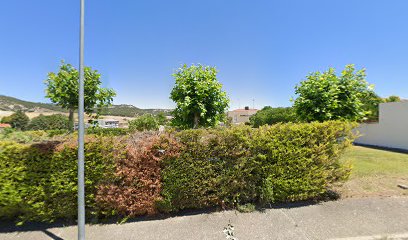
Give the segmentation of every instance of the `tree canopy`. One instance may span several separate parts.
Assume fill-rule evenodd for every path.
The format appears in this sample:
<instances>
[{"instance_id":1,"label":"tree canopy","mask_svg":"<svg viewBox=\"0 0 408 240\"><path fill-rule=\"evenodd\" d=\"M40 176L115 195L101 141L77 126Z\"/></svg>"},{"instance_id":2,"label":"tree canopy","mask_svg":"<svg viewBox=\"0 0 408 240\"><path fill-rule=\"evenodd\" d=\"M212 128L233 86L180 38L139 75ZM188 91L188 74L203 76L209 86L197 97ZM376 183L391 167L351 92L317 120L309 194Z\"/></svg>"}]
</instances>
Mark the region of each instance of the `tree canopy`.
<instances>
[{"instance_id":1,"label":"tree canopy","mask_svg":"<svg viewBox=\"0 0 408 240\"><path fill-rule=\"evenodd\" d=\"M225 112L229 104L229 99L225 91L222 90L222 84L217 81L217 69L214 67L199 65L192 65L190 66L184 65L173 74L175 81L175 85L171 92L170 98L176 103L176 107L173 113L174 118L172 123L176 126L183 128L211 127L222 121L225 116Z\"/></svg>"},{"instance_id":2,"label":"tree canopy","mask_svg":"<svg viewBox=\"0 0 408 240\"><path fill-rule=\"evenodd\" d=\"M307 122L333 120L339 119L357 121L365 120L365 117L370 114L370 110L364 108L364 99L373 94L373 86L368 84L366 80L366 69L356 70L354 65L347 65L340 75L336 75L335 69L331 68L324 72L314 72L307 76L306 79L296 86L295 92L298 96L294 101L294 108L298 117L302 120Z\"/></svg>"},{"instance_id":3,"label":"tree canopy","mask_svg":"<svg viewBox=\"0 0 408 240\"><path fill-rule=\"evenodd\" d=\"M40 114L39 116L33 118L30 122L27 127L27 129L32 130L55 130L60 129L60 130L64 129L68 129L69 124L68 117L64 115L61 114L45 115Z\"/></svg>"},{"instance_id":4,"label":"tree canopy","mask_svg":"<svg viewBox=\"0 0 408 240\"><path fill-rule=\"evenodd\" d=\"M70 115L69 115L70 127L71 129L73 125L73 112L78 109L79 81L79 72L70 64L65 64L63 61L57 73L49 72L48 77L45 81L46 87L46 96L54 103L70 111ZM87 114L98 113L102 110L102 108L111 104L113 99L116 94L114 90L106 88L102 88L100 79L101 75L95 70L93 70L89 67L84 67L84 109Z\"/></svg>"}]
</instances>

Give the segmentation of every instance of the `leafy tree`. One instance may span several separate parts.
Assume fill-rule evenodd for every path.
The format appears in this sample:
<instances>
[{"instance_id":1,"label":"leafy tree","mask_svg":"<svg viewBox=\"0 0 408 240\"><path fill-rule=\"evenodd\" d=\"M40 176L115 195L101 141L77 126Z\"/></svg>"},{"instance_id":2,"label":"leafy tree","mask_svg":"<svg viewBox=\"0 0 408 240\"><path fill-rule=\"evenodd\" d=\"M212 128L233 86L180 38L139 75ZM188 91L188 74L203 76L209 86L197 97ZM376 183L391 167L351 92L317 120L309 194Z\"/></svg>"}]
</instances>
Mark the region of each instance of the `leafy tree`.
<instances>
[{"instance_id":1,"label":"leafy tree","mask_svg":"<svg viewBox=\"0 0 408 240\"><path fill-rule=\"evenodd\" d=\"M283 107L273 108L269 106L267 106L250 117L250 122L251 126L256 127L258 127L264 125L270 125L282 122L282 123L289 122L295 122L297 121L296 117L296 113L292 107Z\"/></svg>"},{"instance_id":2,"label":"leafy tree","mask_svg":"<svg viewBox=\"0 0 408 240\"><path fill-rule=\"evenodd\" d=\"M162 126L166 125L167 121L166 115L162 112L158 113L155 117L159 125L164 125Z\"/></svg>"},{"instance_id":3,"label":"leafy tree","mask_svg":"<svg viewBox=\"0 0 408 240\"><path fill-rule=\"evenodd\" d=\"M177 105L173 113L174 118L172 123L176 126L183 128L189 128L208 127L215 126L218 122L222 121L225 116L224 112L225 112L229 104L229 99L225 91L222 90L222 84L217 81L217 71L215 67L199 65L192 65L190 66L184 65L173 74L175 81L175 85L171 92L171 96L170 97Z\"/></svg>"},{"instance_id":4,"label":"leafy tree","mask_svg":"<svg viewBox=\"0 0 408 240\"><path fill-rule=\"evenodd\" d=\"M379 105L380 103L393 102L400 102L401 100L399 96L391 96L387 98L382 98L372 91L369 95L362 100L364 104L364 108L368 113L365 120L370 122L374 121L378 121L379 117Z\"/></svg>"},{"instance_id":5,"label":"leafy tree","mask_svg":"<svg viewBox=\"0 0 408 240\"><path fill-rule=\"evenodd\" d=\"M402 99L398 96L392 95L393 96L389 96L389 97L384 99L384 102L400 102L401 100Z\"/></svg>"},{"instance_id":6,"label":"leafy tree","mask_svg":"<svg viewBox=\"0 0 408 240\"><path fill-rule=\"evenodd\" d=\"M357 71L353 65L347 65L339 77L335 74L335 69L331 68L323 73L317 72L308 75L306 80L296 86L295 93L299 96L294 101L294 108L299 118L304 121L322 121L339 119L357 121L364 120L369 113L364 107L364 99L373 94L373 87L367 83L365 79L366 75L365 68Z\"/></svg>"},{"instance_id":7,"label":"leafy tree","mask_svg":"<svg viewBox=\"0 0 408 240\"><path fill-rule=\"evenodd\" d=\"M58 73L50 72L45 83L47 87L46 90L46 96L54 103L62 107L69 110L69 128L73 129L74 120L73 118L74 111L78 109L79 73L71 64L66 64L62 62ZM89 67L84 67L84 108L86 113L90 115L96 110L99 114L102 108L111 104L114 96L116 96L115 90L100 87L101 83L100 79L101 75L95 70L93 70Z\"/></svg>"},{"instance_id":8,"label":"leafy tree","mask_svg":"<svg viewBox=\"0 0 408 240\"><path fill-rule=\"evenodd\" d=\"M366 97L362 99L363 104L363 108L366 113L367 111L366 119L364 120L371 122L378 121L379 117L379 104L385 101L384 100L384 99L380 97L375 93L374 92L370 92Z\"/></svg>"},{"instance_id":9,"label":"leafy tree","mask_svg":"<svg viewBox=\"0 0 408 240\"><path fill-rule=\"evenodd\" d=\"M137 130L138 131L143 131L158 130L160 124L159 123L159 119L153 115L151 114L145 114L133 120L129 121L129 129L133 131Z\"/></svg>"},{"instance_id":10,"label":"leafy tree","mask_svg":"<svg viewBox=\"0 0 408 240\"><path fill-rule=\"evenodd\" d=\"M38 116L32 119L27 128L27 129L32 130L47 130L68 129L69 124L69 120L68 119L65 115L59 114L55 114L47 116L41 114L41 115Z\"/></svg>"},{"instance_id":11,"label":"leafy tree","mask_svg":"<svg viewBox=\"0 0 408 240\"><path fill-rule=\"evenodd\" d=\"M8 117L8 119L5 119L10 122L8 122L12 127L13 128L21 130L25 130L30 120L29 118L23 111L19 110Z\"/></svg>"}]
</instances>

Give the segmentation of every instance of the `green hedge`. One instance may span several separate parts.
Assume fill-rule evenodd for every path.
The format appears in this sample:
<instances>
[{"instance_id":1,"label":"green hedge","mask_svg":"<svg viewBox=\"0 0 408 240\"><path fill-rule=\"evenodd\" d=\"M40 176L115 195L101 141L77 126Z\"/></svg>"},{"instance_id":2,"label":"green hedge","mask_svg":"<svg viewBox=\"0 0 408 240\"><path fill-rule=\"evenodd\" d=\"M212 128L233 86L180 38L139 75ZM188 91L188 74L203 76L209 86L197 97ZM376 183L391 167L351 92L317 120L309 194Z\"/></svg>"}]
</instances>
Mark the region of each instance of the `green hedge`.
<instances>
[{"instance_id":1,"label":"green hedge","mask_svg":"<svg viewBox=\"0 0 408 240\"><path fill-rule=\"evenodd\" d=\"M294 123L265 126L255 129L245 126L227 128L190 130L178 132L169 132L161 136L153 132L114 137L88 136L85 147L86 173L86 202L87 216L94 218L116 215L125 216L134 216L142 214L153 214L159 211L167 212L190 208L201 208L214 206L225 207L239 207L248 204L303 200L319 197L330 189L333 183L347 179L350 169L339 162L340 153L350 144L354 137L351 130L356 125L337 121L322 123ZM77 208L77 148L75 136L70 134L70 138L61 138L60 142L51 141L29 145L7 140L0 141L0 218L17 219L21 221L52 221L59 218L75 219Z\"/></svg>"},{"instance_id":2,"label":"green hedge","mask_svg":"<svg viewBox=\"0 0 408 240\"><path fill-rule=\"evenodd\" d=\"M39 144L25 145L13 142L0 142L0 218L17 218L23 221L29 220L40 221L52 221L58 218L76 219L77 203L77 148L74 140L65 143L49 142ZM85 183L87 212L89 216L94 216L99 214L95 201L96 186L101 183L113 180L114 159L120 157L117 149L121 149L108 138L88 138L85 147L85 167L86 179Z\"/></svg>"},{"instance_id":3,"label":"green hedge","mask_svg":"<svg viewBox=\"0 0 408 240\"><path fill-rule=\"evenodd\" d=\"M189 130L181 132L176 135L182 146L180 156L168 158L164 161L162 199L158 204L164 211L174 211L187 208L197 208L213 206L237 206L248 203L254 203L303 200L318 197L326 192L333 182L347 179L350 169L340 164L339 159L341 153L351 142L354 137L352 133L353 124L338 122L325 122L327 123L279 124L252 129L246 126L241 127L213 130Z\"/></svg>"}]
</instances>

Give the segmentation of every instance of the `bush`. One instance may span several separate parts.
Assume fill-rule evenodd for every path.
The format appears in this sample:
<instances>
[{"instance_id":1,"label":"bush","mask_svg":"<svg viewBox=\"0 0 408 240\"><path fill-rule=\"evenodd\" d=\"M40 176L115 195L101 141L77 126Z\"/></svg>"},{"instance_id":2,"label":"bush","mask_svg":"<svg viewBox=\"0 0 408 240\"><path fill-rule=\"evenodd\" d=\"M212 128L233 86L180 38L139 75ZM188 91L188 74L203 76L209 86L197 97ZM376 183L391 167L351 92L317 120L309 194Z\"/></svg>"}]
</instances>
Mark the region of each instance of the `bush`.
<instances>
[{"instance_id":1,"label":"bush","mask_svg":"<svg viewBox=\"0 0 408 240\"><path fill-rule=\"evenodd\" d=\"M267 106L250 117L250 124L254 127L258 127L264 125L270 125L278 123L297 122L297 119L296 114L293 108L291 107L284 108L282 107L274 108Z\"/></svg>"},{"instance_id":2,"label":"bush","mask_svg":"<svg viewBox=\"0 0 408 240\"><path fill-rule=\"evenodd\" d=\"M164 162L162 200L159 204L168 211L174 211L187 208L199 208L213 206L235 206L247 203L287 201L301 200L318 197L326 192L332 183L348 178L349 169L339 163L339 155L350 143L353 138L352 130L353 124L338 122L327 122L325 123L297 124L278 124L254 129L244 126L227 129L211 130L192 130L180 132L176 136L181 145L180 157L167 157Z\"/></svg>"},{"instance_id":3,"label":"bush","mask_svg":"<svg viewBox=\"0 0 408 240\"><path fill-rule=\"evenodd\" d=\"M164 157L177 156L178 152L178 145L175 140L167 135L159 136L151 132L135 133L126 139L126 158L121 158L116 162L115 179L117 180L99 186L96 200L106 215L113 214L118 214L121 216L133 216L158 213L154 202L160 199L161 187L161 161Z\"/></svg>"},{"instance_id":4,"label":"bush","mask_svg":"<svg viewBox=\"0 0 408 240\"><path fill-rule=\"evenodd\" d=\"M23 111L19 110L18 111L7 117L4 117L2 120L3 123L9 123L12 127L13 128L20 130L25 130L30 120L29 118Z\"/></svg>"},{"instance_id":5,"label":"bush","mask_svg":"<svg viewBox=\"0 0 408 240\"><path fill-rule=\"evenodd\" d=\"M41 115L38 116L33 118L29 124L28 123L27 129L32 130L59 130L63 129L68 130L69 123L68 119L69 118L64 115L60 114L55 114L47 116L41 114Z\"/></svg>"},{"instance_id":6,"label":"bush","mask_svg":"<svg viewBox=\"0 0 408 240\"><path fill-rule=\"evenodd\" d=\"M159 120L162 121L161 117L159 118L158 118L151 114L145 114L133 120L129 121L129 130L134 131L145 131L158 130L159 128Z\"/></svg>"},{"instance_id":7,"label":"bush","mask_svg":"<svg viewBox=\"0 0 408 240\"><path fill-rule=\"evenodd\" d=\"M47 142L39 144L26 145L10 142L0 142L0 176L2 180L0 184L0 218L14 218L18 216L20 220L52 221L58 218L72 219L76 218L77 212L77 148L73 139L72 142L61 143L57 142ZM85 168L86 180L85 184L86 196L87 216L98 216L100 212L95 204L96 187L107 181L112 181L114 163L115 159L122 156L119 152L124 148L107 138L88 138L85 147Z\"/></svg>"},{"instance_id":8,"label":"bush","mask_svg":"<svg viewBox=\"0 0 408 240\"><path fill-rule=\"evenodd\" d=\"M42 131L20 131L12 129L10 129L0 134L0 140L8 141L12 141L20 143L28 143L41 142L47 140L51 139L50 138L47 133L48 132Z\"/></svg>"},{"instance_id":9,"label":"bush","mask_svg":"<svg viewBox=\"0 0 408 240\"><path fill-rule=\"evenodd\" d=\"M354 137L351 130L356 125L337 121L321 123L301 123L277 124L254 129L248 126L240 126L229 128L189 130L161 134L146 132L117 137L87 136L85 145L86 197L87 217L95 218L119 215L123 217L151 214L161 211L167 212L190 208L219 207L235 207L243 211L250 211L257 203L304 200L319 197L327 192L333 183L347 179L350 169L339 162L340 154L350 143ZM28 145L10 141L0 140L0 218L41 221L52 221L58 218L75 219L77 211L77 139L70 134L71 140L61 138L63 142L51 141Z\"/></svg>"}]
</instances>

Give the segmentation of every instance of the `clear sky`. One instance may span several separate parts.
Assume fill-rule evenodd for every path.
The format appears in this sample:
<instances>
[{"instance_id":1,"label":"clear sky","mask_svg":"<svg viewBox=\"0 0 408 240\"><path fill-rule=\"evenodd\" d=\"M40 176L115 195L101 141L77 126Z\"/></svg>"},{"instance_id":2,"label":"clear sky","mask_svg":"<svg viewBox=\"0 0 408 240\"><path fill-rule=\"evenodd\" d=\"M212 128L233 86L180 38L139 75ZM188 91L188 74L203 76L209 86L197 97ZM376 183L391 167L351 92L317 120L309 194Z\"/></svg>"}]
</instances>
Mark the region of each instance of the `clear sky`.
<instances>
[{"instance_id":1,"label":"clear sky","mask_svg":"<svg viewBox=\"0 0 408 240\"><path fill-rule=\"evenodd\" d=\"M277 106L291 106L289 99L294 95L294 86L312 71L322 71L331 66L340 71L346 64L353 63L359 68L367 68L367 81L375 85L377 93L385 97L393 94L408 98L408 0L400 0L209 0L86 0L85 64L100 71L104 86L113 88L117 91L116 104L125 103L144 108L163 108L174 107L169 95L173 84L171 73L182 64L199 63L216 66L219 70L219 79L230 96L232 108L251 106L255 98L255 107L260 108L266 105ZM57 70L61 59L78 66L79 0L5 0L0 2L0 93L32 101L46 102L43 82L48 72Z\"/></svg>"}]
</instances>

